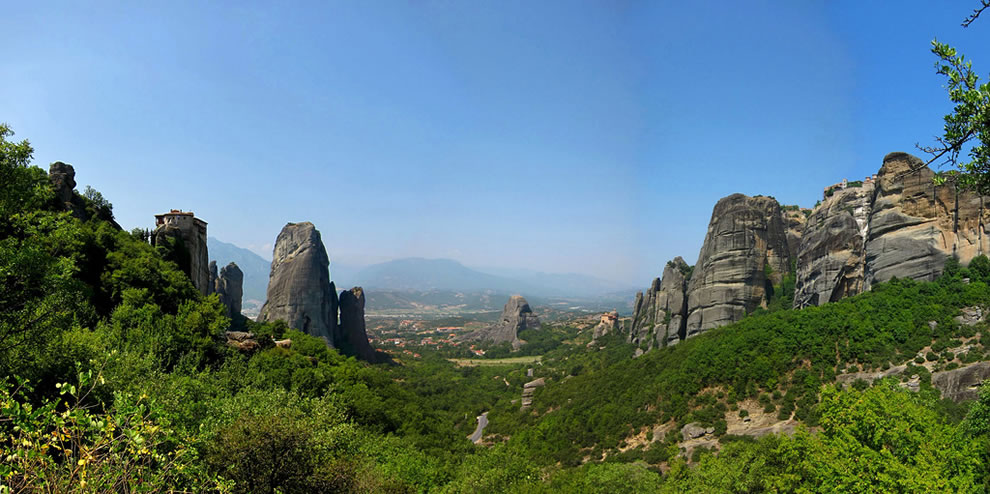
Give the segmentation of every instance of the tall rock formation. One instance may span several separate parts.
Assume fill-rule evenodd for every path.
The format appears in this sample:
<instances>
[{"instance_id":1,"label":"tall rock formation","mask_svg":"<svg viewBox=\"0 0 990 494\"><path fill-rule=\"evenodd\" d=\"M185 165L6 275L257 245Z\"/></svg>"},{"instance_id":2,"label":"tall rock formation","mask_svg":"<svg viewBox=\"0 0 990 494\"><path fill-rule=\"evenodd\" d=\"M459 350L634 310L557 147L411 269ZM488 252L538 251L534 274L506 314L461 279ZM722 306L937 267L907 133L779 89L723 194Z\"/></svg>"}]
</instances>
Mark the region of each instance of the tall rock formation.
<instances>
[{"instance_id":1,"label":"tall rock formation","mask_svg":"<svg viewBox=\"0 0 990 494\"><path fill-rule=\"evenodd\" d=\"M786 229L780 207L775 199L761 196L751 197L740 194L734 194L719 200L714 209L706 236L689 284L685 337L690 337L706 330L739 320L746 314L767 303L772 293L772 285L781 281L781 277L791 269Z\"/></svg>"},{"instance_id":2,"label":"tall rock formation","mask_svg":"<svg viewBox=\"0 0 990 494\"><path fill-rule=\"evenodd\" d=\"M323 339L329 346L335 346L338 339L337 322L338 300L336 290L329 276L329 259L319 232L311 222L287 223L278 235L273 251L273 258L266 299L258 317L259 322L283 320L291 327Z\"/></svg>"},{"instance_id":3,"label":"tall rock formation","mask_svg":"<svg viewBox=\"0 0 990 494\"><path fill-rule=\"evenodd\" d=\"M932 180L934 174L919 158L903 152L887 154L874 183L838 190L816 207L804 230L797 266L795 307L818 305L869 290L874 283L886 281L893 277L932 281L941 274L945 261L953 255L966 265L975 256L988 253L990 242L983 233L990 214L985 208L986 198L975 193L958 189L952 184L935 186Z\"/></svg>"},{"instance_id":4,"label":"tall rock formation","mask_svg":"<svg viewBox=\"0 0 990 494\"><path fill-rule=\"evenodd\" d=\"M156 228L151 237L153 245L167 250L166 257L176 262L189 276L196 288L204 295L211 293L207 239L207 222L195 217L194 213L177 210L171 210L170 212L156 215Z\"/></svg>"},{"instance_id":5,"label":"tall rock formation","mask_svg":"<svg viewBox=\"0 0 990 494\"><path fill-rule=\"evenodd\" d=\"M629 341L652 350L653 346L666 346L675 344L683 338L686 323L687 281L692 270L681 257L677 257L666 264L661 278L655 278L645 295L640 291L636 296L632 324L629 336Z\"/></svg>"},{"instance_id":6,"label":"tall rock formation","mask_svg":"<svg viewBox=\"0 0 990 494\"><path fill-rule=\"evenodd\" d=\"M364 360L371 362L376 360L375 352L368 341L365 323L365 296L361 287L355 287L349 290L341 291L339 298L340 319L339 324L340 341L336 342L338 347L346 353L352 354Z\"/></svg>"},{"instance_id":7,"label":"tall rock formation","mask_svg":"<svg viewBox=\"0 0 990 494\"><path fill-rule=\"evenodd\" d=\"M513 295L507 302L499 319L495 324L475 331L465 337L466 341L481 341L495 343L510 342L514 348L518 348L522 343L518 336L519 332L528 329L540 329L540 319L534 314L526 299L518 295Z\"/></svg>"},{"instance_id":8,"label":"tall rock formation","mask_svg":"<svg viewBox=\"0 0 990 494\"><path fill-rule=\"evenodd\" d=\"M862 292L864 282L863 259L874 190L873 183L866 183L861 186L837 190L814 209L805 226L801 246L797 254L794 306L801 307L833 301Z\"/></svg>"},{"instance_id":9,"label":"tall rock formation","mask_svg":"<svg viewBox=\"0 0 990 494\"><path fill-rule=\"evenodd\" d=\"M986 253L989 246L983 232L987 217L982 196L971 192L957 190L953 185L935 186L932 181L934 174L920 159L906 153L888 153L879 172L865 247L865 290L869 289L872 283L888 280L892 277L932 280L941 274L946 259L954 255L964 264L977 255Z\"/></svg>"},{"instance_id":10,"label":"tall rock formation","mask_svg":"<svg viewBox=\"0 0 990 494\"><path fill-rule=\"evenodd\" d=\"M678 341L712 328L736 321L759 307L765 307L793 263L795 275L794 307L804 307L834 301L869 290L873 284L896 277L930 281L941 275L946 260L955 255L964 266L976 256L990 254L990 240L984 234L990 215L988 198L957 188L952 184L934 186L934 173L917 157L897 151L886 155L879 173L860 182L843 181L825 189L826 198L805 216L805 210L793 207L781 208L774 198L734 194L717 201L703 245L689 279L679 279L671 265L684 263L675 259L645 293L637 293L629 341L650 348ZM687 299L683 312L679 311L681 293Z\"/></svg>"},{"instance_id":11,"label":"tall rock formation","mask_svg":"<svg viewBox=\"0 0 990 494\"><path fill-rule=\"evenodd\" d=\"M212 290L212 292L217 294L221 303L225 308L225 314L232 319L241 314L243 291L243 273L237 265L232 262L220 270L218 275L215 261L211 261L209 267Z\"/></svg>"}]
</instances>

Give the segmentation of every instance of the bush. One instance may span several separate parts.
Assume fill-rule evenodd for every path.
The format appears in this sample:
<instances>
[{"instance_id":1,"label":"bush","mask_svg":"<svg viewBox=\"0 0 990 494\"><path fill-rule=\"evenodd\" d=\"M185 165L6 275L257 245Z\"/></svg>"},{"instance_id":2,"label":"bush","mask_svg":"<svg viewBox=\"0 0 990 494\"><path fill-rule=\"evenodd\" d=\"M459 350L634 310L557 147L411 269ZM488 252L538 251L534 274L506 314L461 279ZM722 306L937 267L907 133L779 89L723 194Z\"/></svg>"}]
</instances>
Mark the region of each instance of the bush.
<instances>
[{"instance_id":1,"label":"bush","mask_svg":"<svg viewBox=\"0 0 990 494\"><path fill-rule=\"evenodd\" d=\"M90 492L182 491L200 492L217 490L221 485L204 471L195 450L188 445L193 439L174 430L159 404L145 396L117 393L112 406L102 409L86 403L86 399L103 380L102 375L77 366L77 381L58 384L59 396L34 407L25 398L33 389L25 382L15 387L6 379L0 380L0 435L9 439L0 440L0 454L5 460L0 465L0 487L8 487L13 492L75 492L78 488Z\"/></svg>"}]
</instances>

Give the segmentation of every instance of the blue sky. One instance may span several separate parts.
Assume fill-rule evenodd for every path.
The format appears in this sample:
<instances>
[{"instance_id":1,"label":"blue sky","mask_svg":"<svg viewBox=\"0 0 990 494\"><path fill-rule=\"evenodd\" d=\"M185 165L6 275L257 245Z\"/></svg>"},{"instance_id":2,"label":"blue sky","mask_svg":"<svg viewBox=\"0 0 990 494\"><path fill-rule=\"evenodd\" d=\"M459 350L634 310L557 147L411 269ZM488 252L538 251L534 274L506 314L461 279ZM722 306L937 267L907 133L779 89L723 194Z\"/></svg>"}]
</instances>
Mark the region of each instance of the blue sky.
<instances>
[{"instance_id":1,"label":"blue sky","mask_svg":"<svg viewBox=\"0 0 990 494\"><path fill-rule=\"evenodd\" d=\"M126 228L152 226L153 214L177 207L208 220L210 235L269 255L276 234L287 221L311 221L320 229L333 261L356 265L409 256L454 258L466 264L584 273L644 286L674 255L695 262L715 201L733 192L772 195L785 204L814 205L824 185L877 172L885 153L931 142L950 106L928 46L933 36L959 47L984 75L990 72L990 17L965 30L958 25L977 2L529 2L369 1L274 4L239 2L23 2L5 7L0 23L0 43L7 49L0 70L0 118L34 145L39 166L59 159L75 165L79 186L92 185L113 202L118 220Z\"/></svg>"}]
</instances>

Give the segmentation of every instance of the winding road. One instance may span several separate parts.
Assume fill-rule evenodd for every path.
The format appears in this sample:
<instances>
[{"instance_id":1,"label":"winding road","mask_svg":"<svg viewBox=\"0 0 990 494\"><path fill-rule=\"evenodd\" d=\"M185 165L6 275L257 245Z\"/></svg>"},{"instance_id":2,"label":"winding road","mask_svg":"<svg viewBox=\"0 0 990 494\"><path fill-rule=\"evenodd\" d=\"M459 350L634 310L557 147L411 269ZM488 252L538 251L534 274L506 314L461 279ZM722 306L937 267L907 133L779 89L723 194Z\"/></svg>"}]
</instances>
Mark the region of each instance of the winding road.
<instances>
[{"instance_id":1,"label":"winding road","mask_svg":"<svg viewBox=\"0 0 990 494\"><path fill-rule=\"evenodd\" d=\"M469 436L469 440L476 444L480 442L482 438L483 429L488 425L488 421L487 417L488 413L487 410L477 417L478 424L476 430Z\"/></svg>"}]
</instances>

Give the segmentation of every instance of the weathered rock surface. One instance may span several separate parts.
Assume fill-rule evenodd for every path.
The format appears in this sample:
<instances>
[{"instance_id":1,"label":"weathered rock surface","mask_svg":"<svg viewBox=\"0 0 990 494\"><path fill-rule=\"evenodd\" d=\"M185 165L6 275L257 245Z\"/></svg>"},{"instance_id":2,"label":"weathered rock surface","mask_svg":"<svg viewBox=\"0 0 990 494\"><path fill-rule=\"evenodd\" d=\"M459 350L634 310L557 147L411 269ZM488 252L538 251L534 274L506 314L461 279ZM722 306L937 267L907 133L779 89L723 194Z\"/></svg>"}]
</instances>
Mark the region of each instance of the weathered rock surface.
<instances>
[{"instance_id":1,"label":"weathered rock surface","mask_svg":"<svg viewBox=\"0 0 990 494\"><path fill-rule=\"evenodd\" d=\"M225 333L227 345L240 351L247 353L253 352L262 348L262 345L258 342L254 333L237 331L228 331Z\"/></svg>"},{"instance_id":2,"label":"weathered rock surface","mask_svg":"<svg viewBox=\"0 0 990 494\"><path fill-rule=\"evenodd\" d=\"M932 386L939 390L944 398L948 398L956 402L975 399L978 397L979 388L984 380L990 378L990 362L979 362L967 366L952 370L933 373L931 378Z\"/></svg>"},{"instance_id":3,"label":"weathered rock surface","mask_svg":"<svg viewBox=\"0 0 990 494\"><path fill-rule=\"evenodd\" d=\"M961 309L961 315L954 317L955 321L962 325L968 326L972 326L984 321L984 314L981 307L975 306L977 307L966 307Z\"/></svg>"},{"instance_id":4,"label":"weathered rock surface","mask_svg":"<svg viewBox=\"0 0 990 494\"><path fill-rule=\"evenodd\" d=\"M209 267L212 292L217 294L221 303L225 308L225 313L230 319L241 314L243 291L243 273L237 265L232 262L220 270L218 275L215 261L211 261Z\"/></svg>"},{"instance_id":5,"label":"weathered rock surface","mask_svg":"<svg viewBox=\"0 0 990 494\"><path fill-rule=\"evenodd\" d=\"M259 322L283 320L291 327L323 339L329 346L336 346L337 331L337 309L338 303L336 290L329 276L329 259L319 232L311 222L287 223L278 236L273 251L273 258L266 299L258 317Z\"/></svg>"},{"instance_id":6,"label":"weathered rock surface","mask_svg":"<svg viewBox=\"0 0 990 494\"><path fill-rule=\"evenodd\" d=\"M988 252L990 241L982 234L990 214L985 208L986 198L970 191L958 190L951 184L936 186L932 180L934 173L918 158L902 151L886 155L875 183L839 190L816 207L804 229L797 265L795 307L818 305L869 290L873 283L887 281L893 277L932 281L940 275L947 259L955 255L964 266L974 257Z\"/></svg>"},{"instance_id":7,"label":"weathered rock surface","mask_svg":"<svg viewBox=\"0 0 990 494\"><path fill-rule=\"evenodd\" d=\"M517 336L519 332L528 329L540 329L540 319L533 313L526 299L518 295L513 295L507 302L499 319L495 324L475 331L464 338L469 341L483 341L495 343L510 342L514 348L518 348L522 343Z\"/></svg>"},{"instance_id":8,"label":"weathered rock surface","mask_svg":"<svg viewBox=\"0 0 990 494\"><path fill-rule=\"evenodd\" d=\"M789 256L791 260L797 259L798 254L802 238L804 227L807 221L807 217L806 212L810 213L810 210L800 208L796 206L782 207L783 220L786 232Z\"/></svg>"},{"instance_id":9,"label":"weathered rock surface","mask_svg":"<svg viewBox=\"0 0 990 494\"><path fill-rule=\"evenodd\" d=\"M681 257L677 257L666 264L661 278L655 278L645 295L640 291L636 296L632 324L629 336L629 341L641 346L645 344L649 350L655 346L666 346L675 344L683 338L686 320L687 302L687 276L691 273L690 268Z\"/></svg>"},{"instance_id":10,"label":"weathered rock surface","mask_svg":"<svg viewBox=\"0 0 990 494\"><path fill-rule=\"evenodd\" d=\"M986 252L987 246L980 227L983 222L982 197L966 192L958 192L951 186L934 186L932 179L934 174L920 159L906 153L890 153L885 158L877 178L877 188L869 221L865 252L865 290L873 283L888 280L893 277L930 281L940 275L946 259L955 253L965 264L979 252Z\"/></svg>"},{"instance_id":11,"label":"weathered rock surface","mask_svg":"<svg viewBox=\"0 0 990 494\"><path fill-rule=\"evenodd\" d=\"M790 261L786 230L780 207L775 199L768 197L751 197L740 194L734 194L719 200L714 209L706 237L688 287L687 318L684 337L691 337L706 330L736 321L757 308L766 305L772 292L772 284L780 282L782 275L790 270Z\"/></svg>"},{"instance_id":12,"label":"weathered rock surface","mask_svg":"<svg viewBox=\"0 0 990 494\"><path fill-rule=\"evenodd\" d=\"M707 428L701 427L699 423L693 422L682 427L681 431L682 440L686 441L699 438L707 434L713 434L715 429L711 427Z\"/></svg>"},{"instance_id":13,"label":"weathered rock surface","mask_svg":"<svg viewBox=\"0 0 990 494\"><path fill-rule=\"evenodd\" d=\"M794 307L803 307L837 300L863 291L863 258L874 189L871 183L863 186L837 190L814 209L804 227L801 244L797 256Z\"/></svg>"},{"instance_id":14,"label":"weathered rock surface","mask_svg":"<svg viewBox=\"0 0 990 494\"><path fill-rule=\"evenodd\" d=\"M336 343L339 348L364 360L371 362L376 360L375 352L368 340L365 323L365 297L362 287L356 287L342 292L339 297L339 310L340 314L339 329L340 338Z\"/></svg>"},{"instance_id":15,"label":"weathered rock surface","mask_svg":"<svg viewBox=\"0 0 990 494\"><path fill-rule=\"evenodd\" d=\"M74 178L75 172L72 166L62 162L58 161L50 164L49 173L49 178L55 191L56 199L63 207L66 211L70 211L73 216L82 219L86 219L84 205L81 200L74 192L76 185Z\"/></svg>"}]
</instances>

